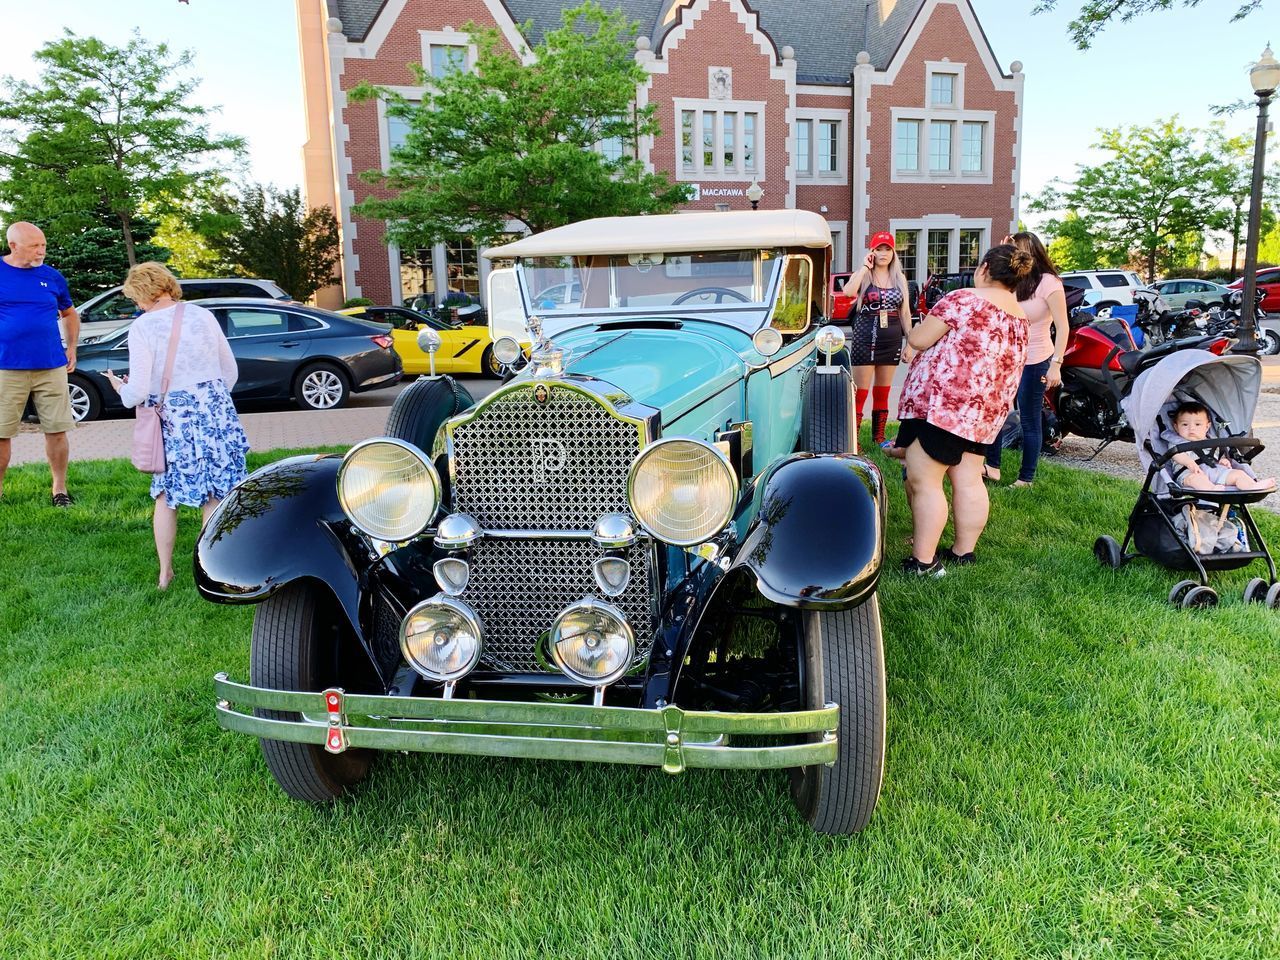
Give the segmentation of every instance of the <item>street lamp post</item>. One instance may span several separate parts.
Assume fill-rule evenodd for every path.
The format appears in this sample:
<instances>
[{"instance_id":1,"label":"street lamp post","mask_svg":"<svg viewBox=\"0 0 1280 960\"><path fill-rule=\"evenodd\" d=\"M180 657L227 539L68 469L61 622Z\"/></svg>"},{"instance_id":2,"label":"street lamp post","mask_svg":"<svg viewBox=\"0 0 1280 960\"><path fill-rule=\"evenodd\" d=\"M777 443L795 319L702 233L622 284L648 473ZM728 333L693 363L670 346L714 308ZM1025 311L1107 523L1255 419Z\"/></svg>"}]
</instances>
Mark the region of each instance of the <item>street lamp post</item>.
<instances>
[{"instance_id":1,"label":"street lamp post","mask_svg":"<svg viewBox=\"0 0 1280 960\"><path fill-rule=\"evenodd\" d=\"M753 180L746 190L745 195L750 202L753 210L758 209L758 205L764 194L764 190L759 184L757 180L753 178Z\"/></svg>"},{"instance_id":2,"label":"street lamp post","mask_svg":"<svg viewBox=\"0 0 1280 960\"><path fill-rule=\"evenodd\" d=\"M1268 106L1280 81L1280 66L1268 44L1259 61L1250 69L1250 80L1259 104L1253 166L1250 207L1245 252L1243 298L1241 310L1240 339L1234 350L1244 353L1256 353L1259 347L1256 337L1256 305L1255 300L1257 261L1267 133L1267 116Z\"/></svg>"}]
</instances>

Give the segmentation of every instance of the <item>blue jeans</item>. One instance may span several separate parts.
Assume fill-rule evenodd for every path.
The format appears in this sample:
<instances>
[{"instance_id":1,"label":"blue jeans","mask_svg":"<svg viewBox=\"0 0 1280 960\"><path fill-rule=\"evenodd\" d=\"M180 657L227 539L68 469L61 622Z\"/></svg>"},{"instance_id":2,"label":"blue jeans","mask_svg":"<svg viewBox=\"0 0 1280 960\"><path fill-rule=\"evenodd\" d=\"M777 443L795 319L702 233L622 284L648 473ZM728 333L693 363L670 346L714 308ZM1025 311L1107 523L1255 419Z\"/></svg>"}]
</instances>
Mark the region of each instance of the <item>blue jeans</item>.
<instances>
[{"instance_id":1,"label":"blue jeans","mask_svg":"<svg viewBox=\"0 0 1280 960\"><path fill-rule=\"evenodd\" d=\"M1022 431L1022 458L1018 479L1028 483L1034 480L1043 441L1042 412L1047 372L1051 362L1050 358L1040 362L1024 366L1017 393L1016 402ZM988 449L986 464L994 468L999 468L1001 463L1001 444L999 436Z\"/></svg>"}]
</instances>

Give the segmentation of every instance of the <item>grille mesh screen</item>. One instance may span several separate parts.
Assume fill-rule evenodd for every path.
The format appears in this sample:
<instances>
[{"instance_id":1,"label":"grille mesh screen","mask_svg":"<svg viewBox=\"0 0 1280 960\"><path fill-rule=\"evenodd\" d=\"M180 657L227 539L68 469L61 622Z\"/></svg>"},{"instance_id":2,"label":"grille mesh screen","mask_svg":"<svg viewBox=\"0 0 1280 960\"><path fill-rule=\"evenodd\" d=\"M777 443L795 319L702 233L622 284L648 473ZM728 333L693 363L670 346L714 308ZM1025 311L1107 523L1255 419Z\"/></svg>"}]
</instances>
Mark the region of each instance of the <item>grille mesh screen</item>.
<instances>
[{"instance_id":1,"label":"grille mesh screen","mask_svg":"<svg viewBox=\"0 0 1280 960\"><path fill-rule=\"evenodd\" d=\"M587 530L605 513L628 513L626 478L641 445L637 426L620 420L590 397L565 389L551 389L547 403L538 404L529 388L513 391L494 400L484 413L453 431L454 511L472 514L484 528Z\"/></svg>"},{"instance_id":2,"label":"grille mesh screen","mask_svg":"<svg viewBox=\"0 0 1280 960\"><path fill-rule=\"evenodd\" d=\"M490 668L521 672L541 670L533 651L541 633L549 629L557 616L570 604L590 595L607 601L621 609L636 634L637 654L647 658L656 627L652 611L647 545L638 544L629 549L627 556L632 566L632 578L622 597L604 597L595 582L591 567L602 551L589 541L488 541L482 543L474 550L471 577L463 599L476 610L485 628L485 652L482 663Z\"/></svg>"}]
</instances>

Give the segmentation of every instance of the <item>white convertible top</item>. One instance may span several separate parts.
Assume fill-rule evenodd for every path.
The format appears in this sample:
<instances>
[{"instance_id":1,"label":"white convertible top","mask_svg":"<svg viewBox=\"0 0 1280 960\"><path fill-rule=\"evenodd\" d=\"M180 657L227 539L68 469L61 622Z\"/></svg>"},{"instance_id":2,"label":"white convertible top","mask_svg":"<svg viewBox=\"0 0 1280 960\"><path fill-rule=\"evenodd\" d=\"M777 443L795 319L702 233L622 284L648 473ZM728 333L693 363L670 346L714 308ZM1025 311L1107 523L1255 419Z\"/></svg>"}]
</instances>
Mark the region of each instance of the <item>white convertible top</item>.
<instances>
[{"instance_id":1,"label":"white convertible top","mask_svg":"<svg viewBox=\"0 0 1280 960\"><path fill-rule=\"evenodd\" d=\"M788 210L709 212L643 216L596 218L552 229L482 252L487 259L504 258L581 255L614 255L649 252L657 253L788 247L827 248L832 245L830 229L824 217L810 211Z\"/></svg>"}]
</instances>

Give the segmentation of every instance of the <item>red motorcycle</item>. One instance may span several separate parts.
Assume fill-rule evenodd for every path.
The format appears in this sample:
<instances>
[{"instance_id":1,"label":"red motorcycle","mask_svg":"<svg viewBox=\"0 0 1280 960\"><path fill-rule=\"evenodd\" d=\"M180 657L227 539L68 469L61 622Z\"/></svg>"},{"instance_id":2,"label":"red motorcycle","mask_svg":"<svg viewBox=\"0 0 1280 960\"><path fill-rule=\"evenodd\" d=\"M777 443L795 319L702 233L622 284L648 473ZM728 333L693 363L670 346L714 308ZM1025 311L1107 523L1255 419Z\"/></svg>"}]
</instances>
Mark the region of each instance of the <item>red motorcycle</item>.
<instances>
[{"instance_id":1,"label":"red motorcycle","mask_svg":"<svg viewBox=\"0 0 1280 960\"><path fill-rule=\"evenodd\" d=\"M1170 340L1138 350L1128 325L1122 320L1098 320L1077 324L1076 320L1088 320L1089 315L1076 312L1071 315L1072 328L1061 370L1063 383L1045 394L1044 450L1054 454L1067 434L1102 440L1093 457L1115 440L1134 441L1134 433L1119 404L1128 393L1135 379L1141 372L1174 352L1187 349L1204 349L1220 356L1232 345L1231 338L1219 335L1201 335Z\"/></svg>"}]
</instances>

